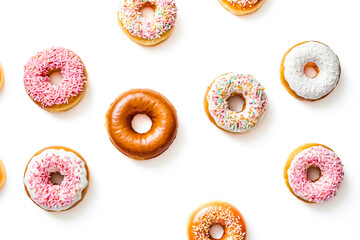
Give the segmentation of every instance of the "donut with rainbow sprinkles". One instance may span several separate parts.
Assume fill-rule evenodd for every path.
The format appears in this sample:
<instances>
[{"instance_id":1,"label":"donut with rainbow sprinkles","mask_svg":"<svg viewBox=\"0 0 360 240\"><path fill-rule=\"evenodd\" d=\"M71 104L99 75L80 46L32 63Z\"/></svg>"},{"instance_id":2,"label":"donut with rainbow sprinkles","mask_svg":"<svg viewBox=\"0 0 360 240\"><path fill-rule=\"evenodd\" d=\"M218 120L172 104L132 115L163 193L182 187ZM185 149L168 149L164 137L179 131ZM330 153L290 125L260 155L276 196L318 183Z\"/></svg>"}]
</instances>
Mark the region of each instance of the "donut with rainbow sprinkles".
<instances>
[{"instance_id":1,"label":"donut with rainbow sprinkles","mask_svg":"<svg viewBox=\"0 0 360 240\"><path fill-rule=\"evenodd\" d=\"M284 174L285 182L291 193L301 200L310 203L320 203L328 200L335 196L343 180L344 172L342 162L335 152L323 144L310 143L299 146L289 156L284 169ZM320 170L320 174L319 178L312 181L308 176L308 169L312 167L318 168Z\"/></svg>"},{"instance_id":2,"label":"donut with rainbow sprinkles","mask_svg":"<svg viewBox=\"0 0 360 240\"><path fill-rule=\"evenodd\" d=\"M154 46L166 40L172 33L175 23L177 15L177 8L174 0L124 0L118 12L118 23L125 34L133 41L141 45L148 46ZM140 10L146 7L151 7L154 11L154 15L152 19L148 19L141 15Z\"/></svg>"},{"instance_id":3,"label":"donut with rainbow sprinkles","mask_svg":"<svg viewBox=\"0 0 360 240\"><path fill-rule=\"evenodd\" d=\"M268 103L266 93L264 92L264 88L252 75L246 74L248 75L233 73L227 73L215 79L207 89L204 100L204 105L205 111L211 122L220 129L234 133L241 133L246 132L256 127L260 123L264 116ZM242 110L238 112L231 110L228 105L228 98L233 96L239 96L243 99L244 103Z\"/></svg>"},{"instance_id":4,"label":"donut with rainbow sprinkles","mask_svg":"<svg viewBox=\"0 0 360 240\"><path fill-rule=\"evenodd\" d=\"M70 50L62 47L53 47L38 53L29 60L25 67L23 80L24 82L25 89L30 98L39 106L47 111L54 112L66 111L78 104L84 95L87 84L87 73L84 65L80 57ZM50 81L50 75L55 72L60 72L62 76L61 82L57 85L52 84Z\"/></svg>"}]
</instances>

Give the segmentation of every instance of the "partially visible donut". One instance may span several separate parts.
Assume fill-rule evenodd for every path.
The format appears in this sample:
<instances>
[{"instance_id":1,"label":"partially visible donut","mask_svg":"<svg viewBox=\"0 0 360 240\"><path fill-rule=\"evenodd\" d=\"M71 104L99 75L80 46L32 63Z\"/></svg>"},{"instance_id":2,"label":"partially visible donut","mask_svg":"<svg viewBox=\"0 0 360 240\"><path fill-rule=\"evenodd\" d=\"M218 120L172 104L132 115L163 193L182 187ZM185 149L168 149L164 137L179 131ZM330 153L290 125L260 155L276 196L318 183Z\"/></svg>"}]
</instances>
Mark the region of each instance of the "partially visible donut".
<instances>
[{"instance_id":1,"label":"partially visible donut","mask_svg":"<svg viewBox=\"0 0 360 240\"><path fill-rule=\"evenodd\" d=\"M36 153L30 160L27 165L24 174L24 184L25 190L30 199L38 206L47 211L55 212L68 210L74 207L81 202L87 192L89 181L89 172L88 167L83 157L75 151L69 148L61 146L54 146L45 148ZM52 174L57 172L60 173L64 178L59 186L50 181Z\"/></svg>"},{"instance_id":2,"label":"partially visible donut","mask_svg":"<svg viewBox=\"0 0 360 240\"><path fill-rule=\"evenodd\" d=\"M295 45L285 53L281 62L280 75L281 82L287 91L293 96L301 100L314 101L321 99L325 97L332 92L339 82L341 71L340 62L337 56L331 48L324 44L316 41L306 41ZM313 67L317 72L314 77L310 77L305 74L305 69L308 67Z\"/></svg>"},{"instance_id":3,"label":"partially visible donut","mask_svg":"<svg viewBox=\"0 0 360 240\"><path fill-rule=\"evenodd\" d=\"M222 226L224 230L224 235L219 239L224 240L246 240L246 225L245 220L241 213L234 206L229 203L224 202L220 201L214 201L203 205L196 209L190 216L188 221L188 225L187 232L189 240L211 240L215 239L210 235L210 228L214 225L218 224Z\"/></svg>"},{"instance_id":4,"label":"partially visible donut","mask_svg":"<svg viewBox=\"0 0 360 240\"><path fill-rule=\"evenodd\" d=\"M5 80L3 67L1 63L0 64L0 90L1 90L4 84L4 80Z\"/></svg>"},{"instance_id":5,"label":"partially visible donut","mask_svg":"<svg viewBox=\"0 0 360 240\"><path fill-rule=\"evenodd\" d=\"M0 191L1 189L5 183L6 179L6 172L5 167L2 161L0 159Z\"/></svg>"},{"instance_id":6,"label":"partially visible donut","mask_svg":"<svg viewBox=\"0 0 360 240\"><path fill-rule=\"evenodd\" d=\"M39 106L47 111L56 112L65 111L70 109L80 102L85 92L87 84L87 73L84 65L80 57L70 50L60 47L52 47L52 48L41 51L31 58L25 66L24 75L24 81L25 89L30 98ZM62 81L57 85L51 85L49 76L55 71L60 71L62 75Z\"/></svg>"},{"instance_id":7,"label":"partially visible donut","mask_svg":"<svg viewBox=\"0 0 360 240\"><path fill-rule=\"evenodd\" d=\"M310 203L320 203L328 200L335 196L343 180L344 173L342 162L333 150L322 144L311 143L298 146L289 156L284 168L284 174L285 182L291 193L292 193L300 200ZM316 181L312 181L307 177L307 172L310 167L317 167L320 171L320 176Z\"/></svg>"},{"instance_id":8,"label":"partially visible donut","mask_svg":"<svg viewBox=\"0 0 360 240\"><path fill-rule=\"evenodd\" d=\"M176 110L169 100L159 93L150 89L133 89L121 94L111 105L106 115L106 128L108 132L110 140L117 149L128 157L138 160L143 160L153 158L163 153L171 144L176 137L178 125ZM145 133L139 133L134 130L131 123L134 117L139 114L145 114L152 120L152 125L149 131Z\"/></svg>"},{"instance_id":9,"label":"partially visible donut","mask_svg":"<svg viewBox=\"0 0 360 240\"><path fill-rule=\"evenodd\" d=\"M230 12L236 15L244 15L252 13L259 9L261 7L265 0L218 0L223 7Z\"/></svg>"},{"instance_id":10,"label":"partially visible donut","mask_svg":"<svg viewBox=\"0 0 360 240\"><path fill-rule=\"evenodd\" d=\"M149 46L157 45L167 39L171 34L174 28L177 14L177 8L174 0L124 0L124 2L121 6L118 12L118 22L121 28L130 40L142 45ZM150 7L154 9L154 15L150 21L141 15L140 9L145 7Z\"/></svg>"}]
</instances>

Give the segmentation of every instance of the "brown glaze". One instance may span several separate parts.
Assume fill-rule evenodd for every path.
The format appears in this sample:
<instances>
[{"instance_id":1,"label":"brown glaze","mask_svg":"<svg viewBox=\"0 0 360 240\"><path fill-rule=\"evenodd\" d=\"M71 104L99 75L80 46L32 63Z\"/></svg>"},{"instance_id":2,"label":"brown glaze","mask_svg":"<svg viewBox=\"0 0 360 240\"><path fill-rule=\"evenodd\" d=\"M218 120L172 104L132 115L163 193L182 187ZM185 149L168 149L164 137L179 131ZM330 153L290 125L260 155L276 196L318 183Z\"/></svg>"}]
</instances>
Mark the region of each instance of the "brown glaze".
<instances>
[{"instance_id":1,"label":"brown glaze","mask_svg":"<svg viewBox=\"0 0 360 240\"><path fill-rule=\"evenodd\" d=\"M84 162L85 168L87 172L87 176L88 184L83 190L81 199L74 204L69 208L68 209L59 211L47 210L45 211L52 212L57 212L66 211L71 209L80 203L84 198L88 190L88 188L90 184L90 173L88 167L88 166L85 160L79 153L72 149L67 147L61 146L51 146L43 149L34 154L30 159L27 164L24 173L24 178L28 168L28 164L29 164L32 158L40 154L44 151L48 149L54 149L58 150L62 149L69 152L73 152L76 155ZM25 184L24 183L24 187L27 194L30 199L39 207L44 210L46 209L44 209L35 202L33 200L30 196L30 195Z\"/></svg>"},{"instance_id":2,"label":"brown glaze","mask_svg":"<svg viewBox=\"0 0 360 240\"><path fill-rule=\"evenodd\" d=\"M2 161L0 159L0 191L1 189L5 183L6 179L6 172L5 167Z\"/></svg>"},{"instance_id":3,"label":"brown glaze","mask_svg":"<svg viewBox=\"0 0 360 240\"><path fill-rule=\"evenodd\" d=\"M252 13L259 9L265 1L266 0L258 0L255 4L251 5L248 3L243 7L238 4L234 4L230 2L227 0L218 0L223 7L230 12L236 15L244 15Z\"/></svg>"},{"instance_id":4,"label":"brown glaze","mask_svg":"<svg viewBox=\"0 0 360 240\"><path fill-rule=\"evenodd\" d=\"M106 128L108 132L110 140L117 149L128 157L139 160L151 159L163 153L171 144L175 138L177 133L178 124L176 111L173 105L164 96L157 92L150 89L132 89L120 95L111 105L106 115ZM131 123L134 117L139 114L146 114L152 121L151 129L145 133L137 133L132 127Z\"/></svg>"},{"instance_id":5,"label":"brown glaze","mask_svg":"<svg viewBox=\"0 0 360 240\"><path fill-rule=\"evenodd\" d=\"M1 90L4 84L4 80L5 80L3 67L1 63L0 64L0 90Z\"/></svg>"},{"instance_id":6,"label":"brown glaze","mask_svg":"<svg viewBox=\"0 0 360 240\"><path fill-rule=\"evenodd\" d=\"M295 45L286 52L283 57L281 62L280 71L280 80L285 89L287 90L289 94L298 99L303 101L307 101L311 102L320 100L324 98L330 94L335 88L336 86L326 95L320 98L316 99L306 99L296 94L296 92L291 89L288 83L285 78L284 73L285 69L284 64L286 57L292 49L305 43L309 42L310 41L305 41ZM312 63L309 63L304 67L309 66L315 67L317 73L315 77L318 75L319 71L319 70L316 64ZM322 44L326 46L328 46L326 44L316 41L314 41ZM341 66L339 66L340 70L340 76L341 74Z\"/></svg>"},{"instance_id":7,"label":"brown glaze","mask_svg":"<svg viewBox=\"0 0 360 240\"><path fill-rule=\"evenodd\" d=\"M235 208L232 204L226 202L218 201L214 201L205 204L199 207L194 211L193 211L188 220L187 234L189 240L204 240L213 239L210 234L210 229L213 225L220 224L224 229L224 233L220 240L229 240L234 239L241 240L245 240L247 236L246 231L246 225L245 220L239 210ZM237 223L230 227L232 228L226 227L225 223L228 221L234 223ZM242 233L244 233L244 235L234 233L234 229L239 229L240 228ZM204 236L197 236L194 229L198 229ZM232 217L225 218L224 216L231 216L227 213L230 213ZM228 212L223 211L228 209ZM219 212L222 211L222 213Z\"/></svg>"},{"instance_id":8,"label":"brown glaze","mask_svg":"<svg viewBox=\"0 0 360 240\"><path fill-rule=\"evenodd\" d=\"M304 150L315 146L321 146L330 150L330 151L334 151L332 149L324 145L315 143L308 143L300 146L293 150L288 157L286 162L285 165L283 174L284 174L285 183L292 194L300 200L305 202L308 203L314 203L309 201L308 201L297 196L293 191L289 183L288 170L290 167L292 162L297 155Z\"/></svg>"},{"instance_id":9,"label":"brown glaze","mask_svg":"<svg viewBox=\"0 0 360 240\"><path fill-rule=\"evenodd\" d=\"M134 36L127 31L126 28L123 27L123 25L120 20L119 16L119 12L117 12L117 15L118 23L121 29L128 38L134 42L141 45L146 46L154 46L159 44L164 41L171 36L172 33L175 26L172 26L171 29L163 34L158 38L151 40L145 39L135 36ZM155 7L150 5L150 7L155 8Z\"/></svg>"},{"instance_id":10,"label":"brown glaze","mask_svg":"<svg viewBox=\"0 0 360 240\"><path fill-rule=\"evenodd\" d=\"M69 110L78 104L83 97L87 89L88 81L88 74L84 64L82 60L80 60L84 67L84 72L83 72L85 77L83 87L83 91L81 92L77 95L69 98L67 103L56 105L45 107L42 106L40 102L35 101L31 98L32 101L40 107L50 112L60 112ZM47 75L49 76L54 72L57 70L50 70L50 68ZM25 86L25 90L27 91L26 88Z\"/></svg>"}]
</instances>

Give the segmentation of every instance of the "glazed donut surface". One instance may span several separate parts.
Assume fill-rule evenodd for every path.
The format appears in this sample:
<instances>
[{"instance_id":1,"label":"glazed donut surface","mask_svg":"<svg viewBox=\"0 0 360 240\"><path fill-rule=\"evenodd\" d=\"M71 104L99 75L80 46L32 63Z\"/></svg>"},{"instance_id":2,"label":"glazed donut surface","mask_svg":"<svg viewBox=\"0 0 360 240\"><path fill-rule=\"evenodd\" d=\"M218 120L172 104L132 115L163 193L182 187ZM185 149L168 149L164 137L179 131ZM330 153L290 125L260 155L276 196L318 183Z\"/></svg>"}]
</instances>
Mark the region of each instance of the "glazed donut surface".
<instances>
[{"instance_id":1,"label":"glazed donut surface","mask_svg":"<svg viewBox=\"0 0 360 240\"><path fill-rule=\"evenodd\" d=\"M0 159L0 191L5 183L6 179L6 172L5 167L2 161Z\"/></svg>"},{"instance_id":2,"label":"glazed donut surface","mask_svg":"<svg viewBox=\"0 0 360 240\"><path fill-rule=\"evenodd\" d=\"M265 0L218 0L223 7L230 12L236 15L244 15L252 13L259 9L261 7Z\"/></svg>"},{"instance_id":3,"label":"glazed donut surface","mask_svg":"<svg viewBox=\"0 0 360 240\"><path fill-rule=\"evenodd\" d=\"M89 183L89 171L86 163L83 157L75 151L69 148L61 146L53 146L42 149L31 158L26 167L24 174L24 184L25 190L30 199L39 207L47 211L55 212L68 210L76 206L84 197L86 195ZM65 177L64 178L60 185L53 184L50 180L51 176L54 172L58 172Z\"/></svg>"},{"instance_id":4,"label":"glazed donut surface","mask_svg":"<svg viewBox=\"0 0 360 240\"><path fill-rule=\"evenodd\" d=\"M175 108L162 94L150 89L133 89L122 94L112 103L106 115L106 127L111 141L117 149L128 157L139 160L143 160L153 158L164 152L172 143L176 136L178 126L177 115ZM145 114L151 119L152 123L151 129L145 133L137 133L132 127L131 123L134 117L139 114Z\"/></svg>"},{"instance_id":5,"label":"glazed donut surface","mask_svg":"<svg viewBox=\"0 0 360 240\"><path fill-rule=\"evenodd\" d=\"M0 90L1 90L4 84L4 80L5 80L3 67L1 63L0 64Z\"/></svg>"},{"instance_id":6,"label":"glazed donut surface","mask_svg":"<svg viewBox=\"0 0 360 240\"><path fill-rule=\"evenodd\" d=\"M324 145L314 143L310 143L299 146L289 156L284 169L284 174L285 182L291 193L292 193L300 200L310 203L320 203L328 200L335 196L342 182L344 174L342 162L339 158L331 149ZM316 167L320 169L321 175L317 180L311 181L307 176L307 170L311 167Z\"/></svg>"},{"instance_id":7,"label":"glazed donut surface","mask_svg":"<svg viewBox=\"0 0 360 240\"><path fill-rule=\"evenodd\" d=\"M224 229L224 235L219 239L224 240L246 240L246 225L245 220L241 213L232 205L228 203L219 201L213 201L215 202L210 202L201 206L194 211L189 218L187 231L189 240L211 240L213 239L210 233L210 229L213 225L220 224Z\"/></svg>"}]
</instances>

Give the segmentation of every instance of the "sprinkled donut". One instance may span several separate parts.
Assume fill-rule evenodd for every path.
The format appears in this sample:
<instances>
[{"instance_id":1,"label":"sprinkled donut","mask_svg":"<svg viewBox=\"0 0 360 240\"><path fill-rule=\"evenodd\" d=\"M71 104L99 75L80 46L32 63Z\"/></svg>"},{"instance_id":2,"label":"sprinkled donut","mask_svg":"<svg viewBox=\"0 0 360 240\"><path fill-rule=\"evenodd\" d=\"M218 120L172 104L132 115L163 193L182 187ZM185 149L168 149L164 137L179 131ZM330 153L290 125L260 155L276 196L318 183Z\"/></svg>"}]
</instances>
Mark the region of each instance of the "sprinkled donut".
<instances>
[{"instance_id":1,"label":"sprinkled donut","mask_svg":"<svg viewBox=\"0 0 360 240\"><path fill-rule=\"evenodd\" d=\"M261 84L251 75L246 75L233 73L229 73L221 76L214 80L210 86L207 89L204 100L204 108L211 122L221 129L234 133L240 133L248 131L257 126L261 121L267 108L267 97ZM228 98L235 95L237 95L243 98L244 102L242 111L236 112L229 109L227 101Z\"/></svg>"},{"instance_id":2,"label":"sprinkled donut","mask_svg":"<svg viewBox=\"0 0 360 240\"><path fill-rule=\"evenodd\" d=\"M84 197L87 191L89 180L89 172L86 162L80 154L69 148L60 146L55 146L53 147L48 147L39 151L31 158L26 167L24 175L24 184L26 192L35 204L47 211L62 211L67 210L77 205ZM64 177L60 185L53 184L50 180L52 174L58 172Z\"/></svg>"},{"instance_id":3,"label":"sprinkled donut","mask_svg":"<svg viewBox=\"0 0 360 240\"><path fill-rule=\"evenodd\" d=\"M85 92L87 81L87 75L85 67L80 58L73 51L60 47L52 47L36 54L35 56L31 57L27 64L25 65L24 78L25 89L30 98L39 106L48 111L55 112L65 111L75 106L82 98ZM49 76L55 71L60 71L62 75L62 81L57 85L51 85Z\"/></svg>"},{"instance_id":4,"label":"sprinkled donut","mask_svg":"<svg viewBox=\"0 0 360 240\"><path fill-rule=\"evenodd\" d=\"M328 200L335 196L343 179L344 174L342 162L339 158L331 149L324 145L312 143L302 145L294 150L289 156L284 169L284 174L285 182L291 192L301 200L311 203L320 203ZM307 172L310 167L316 167L320 169L320 176L316 181L312 181L307 177Z\"/></svg>"},{"instance_id":5,"label":"sprinkled donut","mask_svg":"<svg viewBox=\"0 0 360 240\"><path fill-rule=\"evenodd\" d=\"M0 62L0 90L1 90L4 84L4 78L5 80L4 73L4 72L2 64Z\"/></svg>"},{"instance_id":6,"label":"sprinkled donut","mask_svg":"<svg viewBox=\"0 0 360 240\"><path fill-rule=\"evenodd\" d=\"M125 34L133 41L141 45L150 46L156 45L167 39L172 33L177 14L177 8L174 0L124 0L124 2L121 6L118 12L118 23ZM154 15L151 20L144 18L139 10L145 7L152 7L154 10Z\"/></svg>"},{"instance_id":7,"label":"sprinkled donut","mask_svg":"<svg viewBox=\"0 0 360 240\"><path fill-rule=\"evenodd\" d=\"M297 44L287 51L284 56L281 63L280 73L281 81L286 90L293 96L301 100L313 101L321 99L327 96L337 85L340 78L341 71L340 62L334 51L324 44L316 41L308 41ZM317 72L314 77L310 77L305 74L305 69L312 66Z\"/></svg>"},{"instance_id":8,"label":"sprinkled donut","mask_svg":"<svg viewBox=\"0 0 360 240\"><path fill-rule=\"evenodd\" d=\"M176 110L169 100L159 93L150 89L133 89L121 94L111 105L106 115L106 128L108 132L110 140L117 149L128 157L138 160L144 160L153 158L158 156L168 149L176 137L178 126L177 114ZM145 114L151 119L152 125L149 131L145 133L139 133L134 130L131 123L134 117L139 114Z\"/></svg>"},{"instance_id":9,"label":"sprinkled donut","mask_svg":"<svg viewBox=\"0 0 360 240\"><path fill-rule=\"evenodd\" d=\"M218 0L224 8L228 10L230 12L236 15L244 15L252 13L259 9L261 7L265 0Z\"/></svg>"},{"instance_id":10,"label":"sprinkled donut","mask_svg":"<svg viewBox=\"0 0 360 240\"><path fill-rule=\"evenodd\" d=\"M0 191L1 189L5 183L6 179L6 172L5 167L2 161L0 159Z\"/></svg>"},{"instance_id":11,"label":"sprinkled donut","mask_svg":"<svg viewBox=\"0 0 360 240\"><path fill-rule=\"evenodd\" d=\"M214 239L210 234L210 228L214 225L218 224L222 226L224 230L224 235L219 239L224 240L246 240L246 224L244 219L241 213L232 205L228 203L219 201L214 201L201 206L192 213L189 219L187 231L189 240L210 240Z\"/></svg>"}]
</instances>

